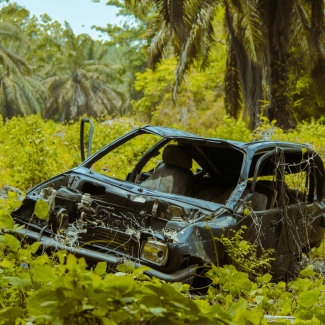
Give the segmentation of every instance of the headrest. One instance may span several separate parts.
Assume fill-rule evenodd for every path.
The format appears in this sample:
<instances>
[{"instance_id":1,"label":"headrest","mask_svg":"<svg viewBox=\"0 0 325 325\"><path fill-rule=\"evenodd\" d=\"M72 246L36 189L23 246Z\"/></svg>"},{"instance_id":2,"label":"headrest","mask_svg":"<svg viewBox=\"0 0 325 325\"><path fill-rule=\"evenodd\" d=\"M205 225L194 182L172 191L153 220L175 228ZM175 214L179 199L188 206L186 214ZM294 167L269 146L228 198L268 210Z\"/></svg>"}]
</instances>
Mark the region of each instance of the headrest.
<instances>
[{"instance_id":1,"label":"headrest","mask_svg":"<svg viewBox=\"0 0 325 325\"><path fill-rule=\"evenodd\" d=\"M163 152L162 158L164 163L167 164L184 168L188 169L192 168L192 161L191 152L189 148L183 146L175 145L167 145Z\"/></svg>"}]
</instances>

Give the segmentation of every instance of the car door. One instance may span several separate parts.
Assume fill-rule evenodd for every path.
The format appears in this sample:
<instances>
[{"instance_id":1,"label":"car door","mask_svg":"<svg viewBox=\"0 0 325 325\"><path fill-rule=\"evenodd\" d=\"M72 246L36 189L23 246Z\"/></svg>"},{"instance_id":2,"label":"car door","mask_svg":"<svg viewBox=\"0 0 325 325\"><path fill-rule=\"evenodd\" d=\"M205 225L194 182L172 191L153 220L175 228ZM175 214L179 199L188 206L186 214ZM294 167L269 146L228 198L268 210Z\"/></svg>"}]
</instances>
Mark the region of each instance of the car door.
<instances>
[{"instance_id":1,"label":"car door","mask_svg":"<svg viewBox=\"0 0 325 325\"><path fill-rule=\"evenodd\" d=\"M315 161L318 157L313 151L309 150L289 149L284 149L284 173L282 190L282 195L279 199L280 209L280 217L279 228L277 232L275 257L276 259L272 266L275 277L288 279L293 278L298 271L296 266L301 257L301 253L305 252L315 245L321 239L324 232L319 225L323 211L324 182L323 177L317 177L317 175L324 175L324 169L321 161L318 170Z\"/></svg>"}]
</instances>

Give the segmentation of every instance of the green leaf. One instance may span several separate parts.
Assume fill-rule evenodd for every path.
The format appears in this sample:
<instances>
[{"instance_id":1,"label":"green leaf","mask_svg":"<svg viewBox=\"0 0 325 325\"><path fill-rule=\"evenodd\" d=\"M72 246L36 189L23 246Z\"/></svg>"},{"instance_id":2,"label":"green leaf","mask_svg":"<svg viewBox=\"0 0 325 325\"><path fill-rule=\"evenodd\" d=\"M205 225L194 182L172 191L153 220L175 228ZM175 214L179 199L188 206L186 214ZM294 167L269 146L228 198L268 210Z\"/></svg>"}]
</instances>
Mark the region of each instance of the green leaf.
<instances>
[{"instance_id":1,"label":"green leaf","mask_svg":"<svg viewBox=\"0 0 325 325\"><path fill-rule=\"evenodd\" d=\"M298 318L302 320L311 320L315 317L314 316L313 308L301 308L301 307L297 309L294 315Z\"/></svg>"},{"instance_id":2,"label":"green leaf","mask_svg":"<svg viewBox=\"0 0 325 325\"><path fill-rule=\"evenodd\" d=\"M30 263L32 260L31 255L31 251L29 250L24 249L20 249L19 252L19 257L20 261L24 262L25 263Z\"/></svg>"},{"instance_id":3,"label":"green leaf","mask_svg":"<svg viewBox=\"0 0 325 325\"><path fill-rule=\"evenodd\" d=\"M107 263L105 262L100 262L98 263L97 264L95 270L94 269L95 274L100 275L104 275L106 273L107 267Z\"/></svg>"},{"instance_id":4,"label":"green leaf","mask_svg":"<svg viewBox=\"0 0 325 325\"><path fill-rule=\"evenodd\" d=\"M256 296L256 303L259 304L263 301L264 297L265 296Z\"/></svg>"},{"instance_id":5,"label":"green leaf","mask_svg":"<svg viewBox=\"0 0 325 325\"><path fill-rule=\"evenodd\" d=\"M316 318L323 324L325 324L325 313L322 312L325 310L321 310L324 308L318 308L315 310Z\"/></svg>"},{"instance_id":6,"label":"green leaf","mask_svg":"<svg viewBox=\"0 0 325 325\"><path fill-rule=\"evenodd\" d=\"M271 275L267 273L268 274L264 274L261 278L264 284L265 283L269 283L267 282L271 281L272 277Z\"/></svg>"},{"instance_id":7,"label":"green leaf","mask_svg":"<svg viewBox=\"0 0 325 325\"><path fill-rule=\"evenodd\" d=\"M119 264L121 265L117 265L116 269L120 272L126 272L126 271L128 267L124 264Z\"/></svg>"},{"instance_id":8,"label":"green leaf","mask_svg":"<svg viewBox=\"0 0 325 325\"><path fill-rule=\"evenodd\" d=\"M237 312L238 309L245 310L246 310L247 306L247 304L246 300L241 297L237 302L233 304L229 310L229 314L233 316L235 316Z\"/></svg>"},{"instance_id":9,"label":"green leaf","mask_svg":"<svg viewBox=\"0 0 325 325\"><path fill-rule=\"evenodd\" d=\"M21 246L19 240L12 235L6 233L5 236L5 244L13 251L18 251L18 250Z\"/></svg>"},{"instance_id":10,"label":"green leaf","mask_svg":"<svg viewBox=\"0 0 325 325\"><path fill-rule=\"evenodd\" d=\"M116 323L108 318L104 317L102 317L101 320L103 323L103 325L116 325Z\"/></svg>"},{"instance_id":11,"label":"green leaf","mask_svg":"<svg viewBox=\"0 0 325 325\"><path fill-rule=\"evenodd\" d=\"M248 280L248 273L240 272L236 272L238 273L234 274L234 282L240 284L241 284Z\"/></svg>"},{"instance_id":12,"label":"green leaf","mask_svg":"<svg viewBox=\"0 0 325 325\"><path fill-rule=\"evenodd\" d=\"M307 276L311 277L315 275L316 273L314 271L314 266L312 265L308 265L305 269L300 272L301 275L303 276Z\"/></svg>"},{"instance_id":13,"label":"green leaf","mask_svg":"<svg viewBox=\"0 0 325 325\"><path fill-rule=\"evenodd\" d=\"M132 272L132 274L135 270L135 267L133 262L131 261L127 261L123 264L121 264L116 267L117 270L124 273L127 272Z\"/></svg>"},{"instance_id":14,"label":"green leaf","mask_svg":"<svg viewBox=\"0 0 325 325\"><path fill-rule=\"evenodd\" d=\"M31 245L30 249L31 253L35 254L39 248L40 244L41 243L35 242Z\"/></svg>"},{"instance_id":15,"label":"green leaf","mask_svg":"<svg viewBox=\"0 0 325 325\"><path fill-rule=\"evenodd\" d=\"M182 290L182 283L180 282L174 282L176 283L172 283L171 286L176 290L179 292L183 291Z\"/></svg>"},{"instance_id":16,"label":"green leaf","mask_svg":"<svg viewBox=\"0 0 325 325\"><path fill-rule=\"evenodd\" d=\"M315 290L311 292L304 292L300 294L297 300L298 304L303 307L306 308L308 308L312 306L318 302L320 298L319 297L319 292L316 290Z\"/></svg>"},{"instance_id":17,"label":"green leaf","mask_svg":"<svg viewBox=\"0 0 325 325\"><path fill-rule=\"evenodd\" d=\"M16 200L18 197L18 193L12 191L8 191L8 200Z\"/></svg>"},{"instance_id":18,"label":"green leaf","mask_svg":"<svg viewBox=\"0 0 325 325\"><path fill-rule=\"evenodd\" d=\"M52 267L48 265L35 265L32 267L33 277L34 281L44 282L48 282L53 280L54 275Z\"/></svg>"},{"instance_id":19,"label":"green leaf","mask_svg":"<svg viewBox=\"0 0 325 325\"><path fill-rule=\"evenodd\" d=\"M164 315L165 314L162 314L167 312L167 309L166 308L158 307L152 307L154 308L149 308L149 311L154 315L157 317L163 317Z\"/></svg>"},{"instance_id":20,"label":"green leaf","mask_svg":"<svg viewBox=\"0 0 325 325\"><path fill-rule=\"evenodd\" d=\"M0 210L0 231L3 226L7 229L13 229L14 225L14 221L11 216L10 214Z\"/></svg>"},{"instance_id":21,"label":"green leaf","mask_svg":"<svg viewBox=\"0 0 325 325\"><path fill-rule=\"evenodd\" d=\"M1 310L0 311L0 318L8 320L13 324L17 318L21 318L24 317L24 313L22 308L18 307L8 307Z\"/></svg>"},{"instance_id":22,"label":"green leaf","mask_svg":"<svg viewBox=\"0 0 325 325\"><path fill-rule=\"evenodd\" d=\"M265 321L263 314L254 311L250 311L246 313L246 319L251 323L254 325L260 325L263 320Z\"/></svg>"},{"instance_id":23,"label":"green leaf","mask_svg":"<svg viewBox=\"0 0 325 325\"><path fill-rule=\"evenodd\" d=\"M48 220L49 218L49 213L48 215L49 210L49 206L47 202L41 199L36 202L34 212L37 217L43 220Z\"/></svg>"},{"instance_id":24,"label":"green leaf","mask_svg":"<svg viewBox=\"0 0 325 325\"><path fill-rule=\"evenodd\" d=\"M132 274L135 275L137 275L143 273L145 271L153 269L151 268L146 266L142 266L134 270Z\"/></svg>"},{"instance_id":25,"label":"green leaf","mask_svg":"<svg viewBox=\"0 0 325 325\"><path fill-rule=\"evenodd\" d=\"M11 285L16 288L21 287L25 289L26 291L31 289L32 285L31 281L27 279L23 279L16 277L2 277L2 279L6 281Z\"/></svg>"},{"instance_id":26,"label":"green leaf","mask_svg":"<svg viewBox=\"0 0 325 325\"><path fill-rule=\"evenodd\" d=\"M287 303L283 305L281 309L281 312L278 314L283 315L285 315L283 316L289 315L290 311L291 313L292 307L291 309L291 304Z\"/></svg>"}]
</instances>

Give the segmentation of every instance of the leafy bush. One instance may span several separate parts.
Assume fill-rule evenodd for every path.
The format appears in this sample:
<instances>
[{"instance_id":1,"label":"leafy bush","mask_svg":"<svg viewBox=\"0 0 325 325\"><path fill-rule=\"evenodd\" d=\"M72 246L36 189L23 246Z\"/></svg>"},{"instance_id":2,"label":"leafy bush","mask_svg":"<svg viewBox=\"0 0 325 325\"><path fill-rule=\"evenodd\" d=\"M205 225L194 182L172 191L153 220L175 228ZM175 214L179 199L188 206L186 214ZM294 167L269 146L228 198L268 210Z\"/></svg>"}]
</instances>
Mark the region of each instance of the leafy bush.
<instances>
[{"instance_id":1,"label":"leafy bush","mask_svg":"<svg viewBox=\"0 0 325 325\"><path fill-rule=\"evenodd\" d=\"M51 121L45 123L38 115L30 115L23 118L14 118L8 123L2 125L0 129L1 157L1 166L3 169L3 181L9 180L10 184L23 188L29 186L33 186L46 179L58 174L63 168L63 164L58 150L59 142L55 134L60 131L60 126Z\"/></svg>"},{"instance_id":2,"label":"leafy bush","mask_svg":"<svg viewBox=\"0 0 325 325\"><path fill-rule=\"evenodd\" d=\"M241 235L242 235L247 228L246 226L242 226L240 230L236 231L232 229L231 231L235 234L231 238L227 238L222 234L221 238L214 238L219 241L223 244L223 245L227 254L230 258L232 263L238 270L246 272L251 275L258 275L262 271L266 269L270 269L271 265L270 263L275 259L270 256L273 256L274 249L262 250L262 254L259 258L257 255L257 245L254 245L249 242L245 241Z\"/></svg>"},{"instance_id":3,"label":"leafy bush","mask_svg":"<svg viewBox=\"0 0 325 325\"><path fill-rule=\"evenodd\" d=\"M248 273L238 271L234 266L217 267L213 265L206 274L212 281L205 296L200 298L189 293L189 286L178 283L167 283L156 278L151 278L144 274L148 267L135 268L131 261L116 267L118 272L114 274L106 272L107 266L105 262L100 262L95 267L89 268L83 258L78 259L73 255L68 255L66 251L60 251L51 255L43 254L39 243L28 244L24 239L6 233L0 235L0 299L2 307L0 311L0 324L83 324L87 325L96 324L122 325L131 324L211 324L266 325L265 314L273 315L296 316L295 324L319 324L325 322L325 312L324 279L322 275L315 273L312 265L307 266L301 273L299 278L287 284L283 282L271 283L272 275L266 274L251 281ZM9 200L0 204L0 227L4 226L8 229L17 229L9 213L20 204L14 193L9 193Z\"/></svg>"},{"instance_id":4,"label":"leafy bush","mask_svg":"<svg viewBox=\"0 0 325 325\"><path fill-rule=\"evenodd\" d=\"M16 117L6 123L0 122L0 178L2 182L25 190L53 176L77 166L81 163L80 154L80 123L60 124L49 121L43 121L37 114L24 117ZM265 120L252 135L250 131L242 121L235 121L226 116L218 127L214 129L198 129L197 133L202 136L212 137L247 142L254 140L271 140L288 141L309 144L324 157L325 151L323 144L325 140L325 127L320 121L300 124L295 130L286 133ZM95 170L117 178L124 179L143 153L157 141L157 137L149 136L140 136L115 151L113 155L108 156L94 166ZM142 124L131 119L123 119L102 123L93 119L95 127L92 146L92 154L119 137L142 125ZM170 126L188 131L193 131L191 125L181 127L177 124ZM152 168L162 156L157 156L148 167ZM85 140L87 139L90 128L86 126Z\"/></svg>"}]
</instances>

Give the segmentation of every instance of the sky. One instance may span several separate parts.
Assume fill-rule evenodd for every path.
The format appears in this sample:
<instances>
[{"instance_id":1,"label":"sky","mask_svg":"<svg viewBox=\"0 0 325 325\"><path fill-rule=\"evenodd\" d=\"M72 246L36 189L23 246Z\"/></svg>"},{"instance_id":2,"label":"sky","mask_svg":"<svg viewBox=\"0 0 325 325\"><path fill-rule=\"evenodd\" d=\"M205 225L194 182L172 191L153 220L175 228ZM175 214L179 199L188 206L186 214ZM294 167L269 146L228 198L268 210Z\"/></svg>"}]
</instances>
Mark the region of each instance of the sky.
<instances>
[{"instance_id":1,"label":"sky","mask_svg":"<svg viewBox=\"0 0 325 325\"><path fill-rule=\"evenodd\" d=\"M102 27L106 27L107 23L114 24L120 24L122 17L115 17L118 10L115 6L107 6L105 0L103 0L99 3L94 3L90 0L17 0L10 2L15 2L19 5L24 7L31 12L31 16L34 15L38 16L46 12L53 20L56 20L63 24L65 20L70 24L75 34L87 33L94 39L107 39L107 37L100 38L101 33L91 29L91 26L96 25Z\"/></svg>"}]
</instances>

